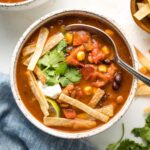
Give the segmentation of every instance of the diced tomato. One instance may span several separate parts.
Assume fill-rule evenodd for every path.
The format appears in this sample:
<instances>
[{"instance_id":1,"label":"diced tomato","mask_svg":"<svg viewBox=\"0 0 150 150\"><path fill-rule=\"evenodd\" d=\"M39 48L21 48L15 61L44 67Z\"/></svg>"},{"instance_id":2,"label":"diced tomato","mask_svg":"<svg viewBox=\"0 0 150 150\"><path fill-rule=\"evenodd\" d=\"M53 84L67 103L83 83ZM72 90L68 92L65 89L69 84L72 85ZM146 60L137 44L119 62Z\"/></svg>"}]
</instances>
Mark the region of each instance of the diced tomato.
<instances>
[{"instance_id":1,"label":"diced tomato","mask_svg":"<svg viewBox=\"0 0 150 150\"><path fill-rule=\"evenodd\" d=\"M93 40L93 49L89 55L90 56L92 57L93 63L97 64L97 63L105 58L105 54L101 51L99 42L95 40Z\"/></svg>"},{"instance_id":2,"label":"diced tomato","mask_svg":"<svg viewBox=\"0 0 150 150\"><path fill-rule=\"evenodd\" d=\"M78 46L84 44L82 43L87 43L90 38L90 37L89 33L88 33L84 31L80 31L76 32L73 32L73 46Z\"/></svg>"},{"instance_id":3,"label":"diced tomato","mask_svg":"<svg viewBox=\"0 0 150 150\"><path fill-rule=\"evenodd\" d=\"M95 82L97 79L101 79L99 80L106 82L104 83L108 82L108 78L107 75L102 73L97 70L97 66L96 68L95 66L90 64L86 64L81 70L81 74L82 74L84 79L86 80L90 80Z\"/></svg>"},{"instance_id":4,"label":"diced tomato","mask_svg":"<svg viewBox=\"0 0 150 150\"><path fill-rule=\"evenodd\" d=\"M91 39L89 39L87 43L84 43L84 44L86 51L90 51L93 50L94 46L93 48L93 43Z\"/></svg>"},{"instance_id":5,"label":"diced tomato","mask_svg":"<svg viewBox=\"0 0 150 150\"><path fill-rule=\"evenodd\" d=\"M81 74L82 74L84 79L87 80L90 78L91 74L93 74L95 71L95 67L93 65L87 64L81 69Z\"/></svg>"},{"instance_id":6,"label":"diced tomato","mask_svg":"<svg viewBox=\"0 0 150 150\"><path fill-rule=\"evenodd\" d=\"M76 117L76 111L75 110L70 108L71 109L63 109L63 112L66 118L71 119L77 118Z\"/></svg>"},{"instance_id":7,"label":"diced tomato","mask_svg":"<svg viewBox=\"0 0 150 150\"><path fill-rule=\"evenodd\" d=\"M77 53L80 51L84 51L85 49L86 48L82 45L78 47L74 49L73 49L69 56L66 58L67 63L71 65L76 66L81 65L81 63L79 63L79 62L76 58Z\"/></svg>"}]
</instances>

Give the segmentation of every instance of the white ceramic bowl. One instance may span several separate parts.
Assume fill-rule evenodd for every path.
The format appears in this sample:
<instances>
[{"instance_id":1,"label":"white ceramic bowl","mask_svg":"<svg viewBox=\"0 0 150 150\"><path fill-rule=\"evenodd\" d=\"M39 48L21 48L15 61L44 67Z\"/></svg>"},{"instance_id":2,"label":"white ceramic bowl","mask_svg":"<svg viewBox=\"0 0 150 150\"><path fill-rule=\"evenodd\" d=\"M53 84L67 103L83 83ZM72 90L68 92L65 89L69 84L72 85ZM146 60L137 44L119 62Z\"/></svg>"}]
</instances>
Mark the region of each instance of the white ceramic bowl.
<instances>
[{"instance_id":1,"label":"white ceramic bowl","mask_svg":"<svg viewBox=\"0 0 150 150\"><path fill-rule=\"evenodd\" d=\"M81 14L87 16L93 17L103 22L107 23L113 27L123 39L127 46L129 48L133 63L133 67L137 70L137 61L135 52L132 47L128 42L124 32L123 34L121 29L117 26L119 25L114 25L114 21L111 20L103 16L88 11L74 10L63 10L61 11L53 12L46 15L41 18L35 22L27 29L19 40L14 51L12 59L11 68L11 86L13 94L15 98L15 100L18 106L27 119L33 124L40 129L45 132L52 135L64 138L73 139L88 137L102 132L110 127L122 117L130 106L134 96L137 85L137 83L136 79L133 79L132 86L129 96L121 110L107 123L97 128L86 131L74 133L72 133L61 131L56 130L52 128L47 127L38 121L28 110L23 103L19 95L19 93L17 89L16 80L16 64L20 53L23 46L32 33L38 28L44 24L58 17L68 14Z\"/></svg>"},{"instance_id":2,"label":"white ceramic bowl","mask_svg":"<svg viewBox=\"0 0 150 150\"><path fill-rule=\"evenodd\" d=\"M4 3L0 2L0 9L5 10L20 10L29 9L37 6L40 5L45 2L49 0L27 0L25 1L13 3Z\"/></svg>"}]
</instances>

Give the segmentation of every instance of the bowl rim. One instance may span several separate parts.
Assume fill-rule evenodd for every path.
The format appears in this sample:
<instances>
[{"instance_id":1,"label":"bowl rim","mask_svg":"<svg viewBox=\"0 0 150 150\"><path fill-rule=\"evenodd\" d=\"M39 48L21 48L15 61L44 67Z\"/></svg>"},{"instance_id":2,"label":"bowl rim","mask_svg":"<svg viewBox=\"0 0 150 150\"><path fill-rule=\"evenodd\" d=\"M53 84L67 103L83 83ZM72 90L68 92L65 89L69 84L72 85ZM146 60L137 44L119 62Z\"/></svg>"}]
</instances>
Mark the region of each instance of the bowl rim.
<instances>
[{"instance_id":1,"label":"bowl rim","mask_svg":"<svg viewBox=\"0 0 150 150\"><path fill-rule=\"evenodd\" d=\"M135 23L143 30L148 33L150 33L150 29L141 21L138 20L133 16L135 4L136 4L136 0L131 0L130 3L130 9L131 15ZM134 6L133 7L133 5L134 5Z\"/></svg>"},{"instance_id":2,"label":"bowl rim","mask_svg":"<svg viewBox=\"0 0 150 150\"><path fill-rule=\"evenodd\" d=\"M74 12L79 13L83 13L95 16L108 22L115 27L118 31L118 32L126 43L130 51L130 54L132 58L133 66L136 70L138 67L138 63L135 51L133 50L133 46L129 43L127 39L127 35L125 33L115 21L106 16L104 16L87 9L80 9L82 10L76 9L62 9L64 10L59 10L51 12L45 15L36 21L31 25L26 30L21 37L18 42L13 53L11 63L10 73L11 89L15 100L19 108L26 118L35 126L46 133L59 137L69 139L76 139L88 137L95 135L104 131L109 128L119 120L125 113L131 104L133 100L134 96L137 86L137 80L133 77L132 85L131 88L130 93L124 105L118 113L107 123L103 125L93 129L85 131L79 132L66 132L47 127L44 125L33 116L28 110L21 99L19 95L19 94L16 83L16 63L18 59L19 55L20 52L24 43L33 32L42 25L46 23L53 17L56 15L67 13L72 13Z\"/></svg>"},{"instance_id":3,"label":"bowl rim","mask_svg":"<svg viewBox=\"0 0 150 150\"><path fill-rule=\"evenodd\" d=\"M26 0L24 1L11 3L8 3L0 2L0 7L7 7L5 8L9 7L7 8L12 7L18 7L31 4L32 3L36 1L39 1L37 0Z\"/></svg>"}]
</instances>

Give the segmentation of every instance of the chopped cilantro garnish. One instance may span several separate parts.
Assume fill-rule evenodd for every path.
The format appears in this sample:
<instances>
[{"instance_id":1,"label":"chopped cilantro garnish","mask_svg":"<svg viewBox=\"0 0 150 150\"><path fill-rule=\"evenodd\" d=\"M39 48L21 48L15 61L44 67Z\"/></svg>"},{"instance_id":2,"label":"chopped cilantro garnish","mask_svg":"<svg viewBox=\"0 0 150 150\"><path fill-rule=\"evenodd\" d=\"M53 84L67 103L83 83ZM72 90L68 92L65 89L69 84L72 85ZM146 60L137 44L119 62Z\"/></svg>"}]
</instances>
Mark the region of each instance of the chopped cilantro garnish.
<instances>
[{"instance_id":1,"label":"chopped cilantro garnish","mask_svg":"<svg viewBox=\"0 0 150 150\"><path fill-rule=\"evenodd\" d=\"M122 140L123 136L122 137L118 142L111 144L108 145L106 149L107 150L150 150L150 115L146 118L145 125L145 126L141 128L134 128L132 131L132 132L136 137L140 137L144 142L145 143L140 144L132 140L128 139ZM124 135L124 130L123 133Z\"/></svg>"},{"instance_id":2,"label":"chopped cilantro garnish","mask_svg":"<svg viewBox=\"0 0 150 150\"><path fill-rule=\"evenodd\" d=\"M70 80L72 82L76 82L80 81L81 77L81 75L79 71L80 70L78 70L74 68L69 68L66 72L64 76Z\"/></svg>"},{"instance_id":3,"label":"chopped cilantro garnish","mask_svg":"<svg viewBox=\"0 0 150 150\"><path fill-rule=\"evenodd\" d=\"M47 78L46 84L49 85L54 85L58 83L59 83L64 87L68 85L69 84L74 83L80 81L81 77L81 75L78 69L69 67L66 62L65 59L65 54L66 50L65 49L67 45L68 44L64 41L66 40L62 40L55 48L44 55L38 62L38 64L42 71L43 71Z\"/></svg>"}]
</instances>

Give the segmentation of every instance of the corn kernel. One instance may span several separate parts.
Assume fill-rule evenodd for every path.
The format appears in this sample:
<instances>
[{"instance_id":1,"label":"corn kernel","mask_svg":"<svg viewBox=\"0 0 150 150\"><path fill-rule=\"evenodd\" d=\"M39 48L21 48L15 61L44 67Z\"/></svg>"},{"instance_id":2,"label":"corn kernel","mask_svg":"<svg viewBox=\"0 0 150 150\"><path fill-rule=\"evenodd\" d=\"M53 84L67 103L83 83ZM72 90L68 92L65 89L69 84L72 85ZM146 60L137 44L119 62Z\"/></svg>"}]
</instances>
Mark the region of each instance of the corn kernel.
<instances>
[{"instance_id":1,"label":"corn kernel","mask_svg":"<svg viewBox=\"0 0 150 150\"><path fill-rule=\"evenodd\" d=\"M84 89L84 93L87 95L91 95L93 92L93 88L90 86L86 86Z\"/></svg>"},{"instance_id":2,"label":"corn kernel","mask_svg":"<svg viewBox=\"0 0 150 150\"><path fill-rule=\"evenodd\" d=\"M73 39L73 35L71 33L67 33L65 34L66 42L69 44L71 44Z\"/></svg>"},{"instance_id":3,"label":"corn kernel","mask_svg":"<svg viewBox=\"0 0 150 150\"><path fill-rule=\"evenodd\" d=\"M102 72L106 73L107 71L107 66L105 65L99 65L98 68L99 71Z\"/></svg>"},{"instance_id":4,"label":"corn kernel","mask_svg":"<svg viewBox=\"0 0 150 150\"><path fill-rule=\"evenodd\" d=\"M107 55L111 52L110 51L108 47L107 46L103 46L102 48L102 52Z\"/></svg>"},{"instance_id":5,"label":"corn kernel","mask_svg":"<svg viewBox=\"0 0 150 150\"><path fill-rule=\"evenodd\" d=\"M79 61L83 61L85 58L85 52L83 51L79 51L77 54L77 60Z\"/></svg>"}]
</instances>

